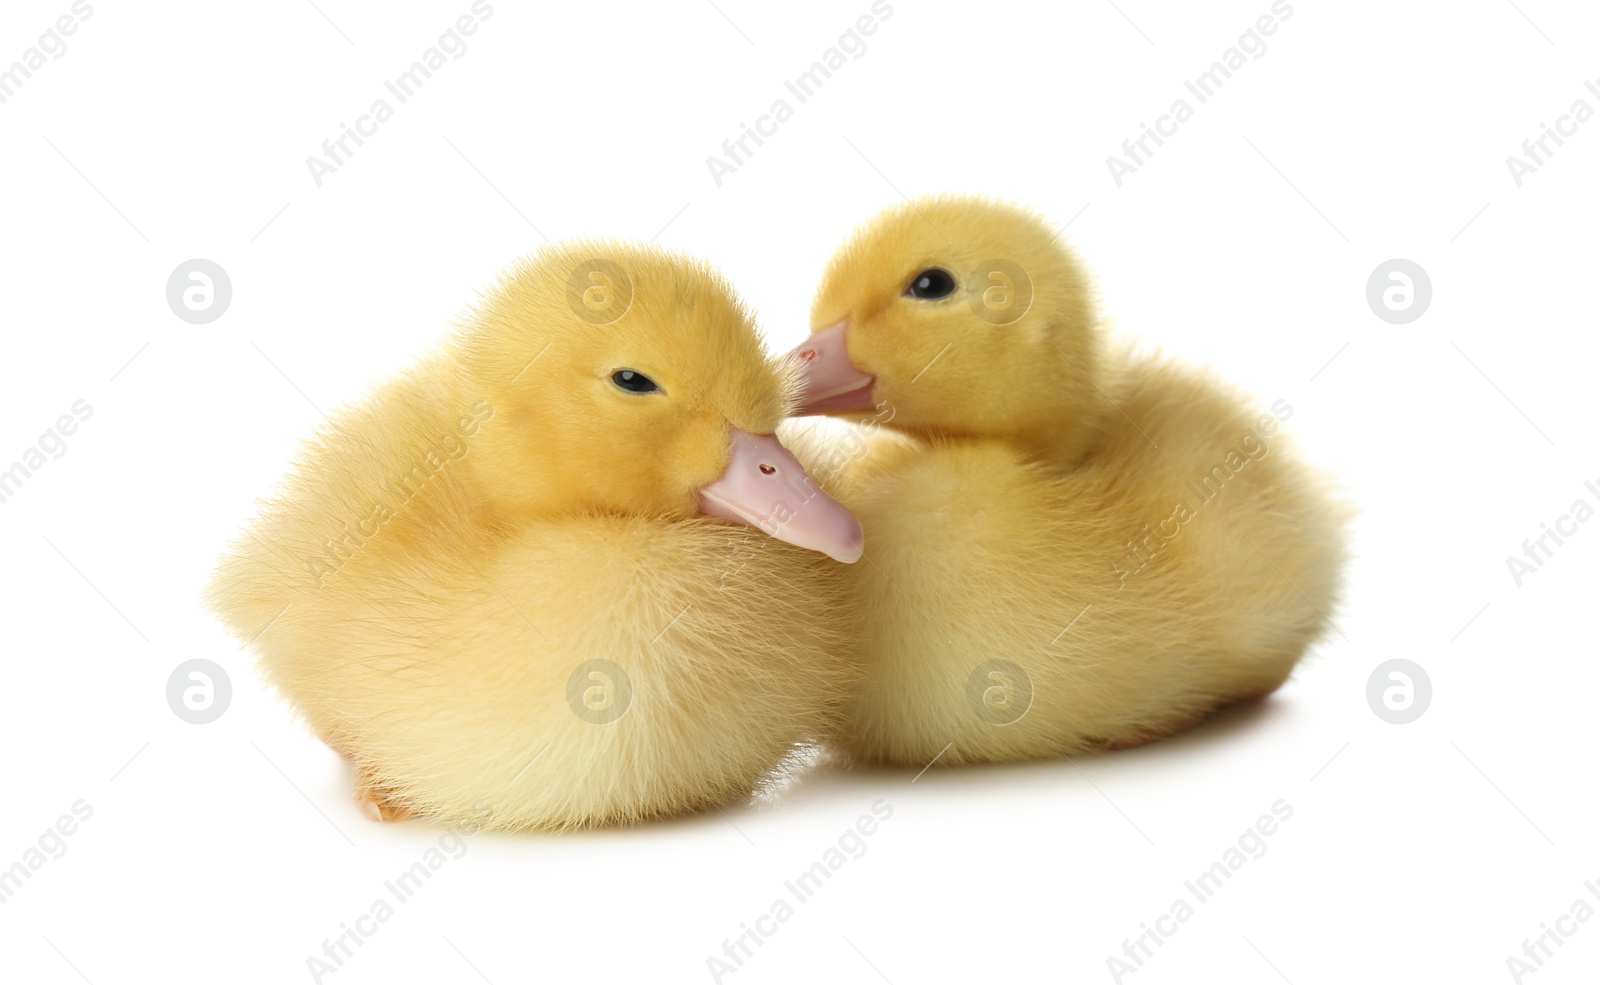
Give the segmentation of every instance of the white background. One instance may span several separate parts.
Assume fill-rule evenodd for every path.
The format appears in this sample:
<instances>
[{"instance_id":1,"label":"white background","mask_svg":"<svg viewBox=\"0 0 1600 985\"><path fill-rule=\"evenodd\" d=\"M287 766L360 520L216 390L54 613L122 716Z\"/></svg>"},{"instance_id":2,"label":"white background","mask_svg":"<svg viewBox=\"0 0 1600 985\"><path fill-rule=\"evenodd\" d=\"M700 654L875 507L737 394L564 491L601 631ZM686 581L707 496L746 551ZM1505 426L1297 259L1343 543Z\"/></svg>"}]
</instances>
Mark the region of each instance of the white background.
<instances>
[{"instance_id":1,"label":"white background","mask_svg":"<svg viewBox=\"0 0 1600 985\"><path fill-rule=\"evenodd\" d=\"M844 234L900 195L953 189L1012 197L1047 212L1096 272L1117 327L1240 380L1266 403L1286 398L1305 449L1340 475L1363 510L1338 627L1273 698L1176 739L1126 753L1000 768L807 774L772 802L645 828L563 836L479 834L326 982L713 981L706 965L881 797L893 818L727 982L1113 981L1106 964L1278 799L1294 815L1130 982L1508 982L1507 961L1597 882L1595 591L1600 522L1589 522L1518 588L1505 562L1600 483L1594 428L1597 118L1517 187L1504 161L1581 97L1600 74L1600 11L1576 2L1301 3L1254 59L1119 188L1105 164L1270 7L1268 1L938 5L899 0L866 46L719 188L705 165L869 8L867 0L771 5L742 0L592 6L498 2L462 57L447 64L320 188L304 164L469 8L469 1L96 4L67 47L0 106L1 468L82 398L94 415L0 510L5 785L0 867L10 866L78 799L95 813L0 911L7 982L289 982L441 835L426 826L362 821L343 764L303 730L196 600L216 557L320 416L424 350L496 271L549 238L599 235L659 241L710 257L756 308L774 350L802 338L815 279ZM232 275L232 306L210 326L178 321L163 297L168 273L192 256L216 260ZM1393 256L1416 260L1432 275L1432 306L1409 326L1380 322L1364 300L1368 273ZM214 725L184 724L164 700L168 673L195 656L228 668L234 703ZM1435 697L1415 724L1388 725L1367 706L1367 676L1395 656L1426 667ZM1591 982L1600 966L1600 917L1578 926L1533 982ZM13 0L0 9L0 66L19 56L70 4Z\"/></svg>"}]
</instances>

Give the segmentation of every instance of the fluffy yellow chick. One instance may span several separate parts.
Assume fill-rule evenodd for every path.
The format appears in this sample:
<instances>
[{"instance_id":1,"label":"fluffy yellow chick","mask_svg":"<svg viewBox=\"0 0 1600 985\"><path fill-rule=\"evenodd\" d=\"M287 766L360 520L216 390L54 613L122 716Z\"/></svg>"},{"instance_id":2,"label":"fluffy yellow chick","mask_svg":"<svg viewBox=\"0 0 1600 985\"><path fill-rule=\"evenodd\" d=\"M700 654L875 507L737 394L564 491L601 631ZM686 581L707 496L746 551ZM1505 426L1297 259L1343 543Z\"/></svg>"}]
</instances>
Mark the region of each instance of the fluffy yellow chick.
<instances>
[{"instance_id":1,"label":"fluffy yellow chick","mask_svg":"<svg viewBox=\"0 0 1600 985\"><path fill-rule=\"evenodd\" d=\"M1191 727L1214 708L1274 691L1329 622L1342 569L1345 510L1324 479L1299 461L1277 426L1293 412L1283 401L1261 411L1207 375L1107 341L1081 268L1044 222L1028 211L982 199L944 196L891 207L856 233L828 265L812 311L813 337L791 354L807 373L803 413L832 413L859 422L842 440L797 435L813 475L858 515L869 547L864 562L838 573L851 589L854 657L864 672L844 745L857 760L916 765L1027 759L1139 744Z\"/></svg>"},{"instance_id":2,"label":"fluffy yellow chick","mask_svg":"<svg viewBox=\"0 0 1600 985\"><path fill-rule=\"evenodd\" d=\"M282 487L223 563L208 594L231 628L258 650L264 674L329 744L357 764L357 799L373 818L411 816L504 828L565 828L632 821L725 803L748 796L794 748L826 734L836 720L850 680L838 626L839 584L830 568L860 556L861 530L847 511L814 487L772 433L794 401L793 372L765 359L748 311L705 264L647 247L581 243L547 250L507 273L442 349L334 419L305 449Z\"/></svg>"}]
</instances>

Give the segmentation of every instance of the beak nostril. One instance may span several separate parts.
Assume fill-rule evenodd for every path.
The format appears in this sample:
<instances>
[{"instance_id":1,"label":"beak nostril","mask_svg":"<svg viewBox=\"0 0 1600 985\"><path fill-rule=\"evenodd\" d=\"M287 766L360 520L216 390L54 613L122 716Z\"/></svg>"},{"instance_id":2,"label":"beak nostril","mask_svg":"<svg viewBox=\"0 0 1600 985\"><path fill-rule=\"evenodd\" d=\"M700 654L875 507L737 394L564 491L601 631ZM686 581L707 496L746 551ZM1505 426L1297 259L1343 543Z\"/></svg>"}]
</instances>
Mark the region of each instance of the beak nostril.
<instances>
[{"instance_id":1,"label":"beak nostril","mask_svg":"<svg viewBox=\"0 0 1600 985\"><path fill-rule=\"evenodd\" d=\"M808 363L815 360L819 354L815 348L808 348L800 351L799 356L801 360Z\"/></svg>"},{"instance_id":2,"label":"beak nostril","mask_svg":"<svg viewBox=\"0 0 1600 985\"><path fill-rule=\"evenodd\" d=\"M761 472L766 475L771 475L776 472L776 468L766 463L761 463L758 467Z\"/></svg>"}]
</instances>

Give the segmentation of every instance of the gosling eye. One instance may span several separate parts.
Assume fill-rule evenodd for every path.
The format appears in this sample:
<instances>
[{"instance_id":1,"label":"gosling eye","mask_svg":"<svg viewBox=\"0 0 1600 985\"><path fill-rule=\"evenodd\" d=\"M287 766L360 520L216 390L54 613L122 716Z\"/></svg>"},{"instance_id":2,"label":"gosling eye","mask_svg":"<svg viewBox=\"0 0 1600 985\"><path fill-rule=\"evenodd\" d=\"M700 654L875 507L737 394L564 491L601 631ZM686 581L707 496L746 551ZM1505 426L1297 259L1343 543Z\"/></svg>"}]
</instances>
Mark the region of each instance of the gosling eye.
<instances>
[{"instance_id":1,"label":"gosling eye","mask_svg":"<svg viewBox=\"0 0 1600 985\"><path fill-rule=\"evenodd\" d=\"M620 389L632 393L646 393L658 391L659 387L653 380L641 373L632 370L622 369L613 373L611 377L612 382Z\"/></svg>"},{"instance_id":2,"label":"gosling eye","mask_svg":"<svg viewBox=\"0 0 1600 985\"><path fill-rule=\"evenodd\" d=\"M949 295L955 290L955 280L949 272L938 268L928 268L915 276L905 291L905 295L924 300L940 299Z\"/></svg>"}]
</instances>

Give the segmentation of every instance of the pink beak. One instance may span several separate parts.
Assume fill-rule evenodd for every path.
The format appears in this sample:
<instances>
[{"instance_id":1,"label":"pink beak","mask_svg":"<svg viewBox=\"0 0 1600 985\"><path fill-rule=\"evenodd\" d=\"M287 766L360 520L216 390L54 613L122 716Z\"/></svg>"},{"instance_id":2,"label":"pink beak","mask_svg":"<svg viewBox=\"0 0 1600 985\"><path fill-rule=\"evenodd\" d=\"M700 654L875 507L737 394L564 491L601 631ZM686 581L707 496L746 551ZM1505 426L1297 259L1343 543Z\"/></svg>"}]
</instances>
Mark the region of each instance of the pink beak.
<instances>
[{"instance_id":1,"label":"pink beak","mask_svg":"<svg viewBox=\"0 0 1600 985\"><path fill-rule=\"evenodd\" d=\"M858 521L848 509L818 488L793 455L772 435L752 435L736 428L732 430L731 457L724 475L699 491L699 506L702 513L757 527L770 536L826 555L844 563L854 563L863 553L863 533Z\"/></svg>"},{"instance_id":2,"label":"pink beak","mask_svg":"<svg viewBox=\"0 0 1600 985\"><path fill-rule=\"evenodd\" d=\"M806 415L869 410L874 408L873 395L874 377L859 370L851 363L846 345L847 318L817 331L804 343L791 352L789 357L801 363L803 386L798 414Z\"/></svg>"}]
</instances>

